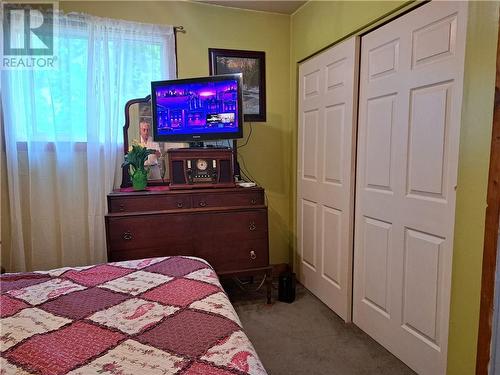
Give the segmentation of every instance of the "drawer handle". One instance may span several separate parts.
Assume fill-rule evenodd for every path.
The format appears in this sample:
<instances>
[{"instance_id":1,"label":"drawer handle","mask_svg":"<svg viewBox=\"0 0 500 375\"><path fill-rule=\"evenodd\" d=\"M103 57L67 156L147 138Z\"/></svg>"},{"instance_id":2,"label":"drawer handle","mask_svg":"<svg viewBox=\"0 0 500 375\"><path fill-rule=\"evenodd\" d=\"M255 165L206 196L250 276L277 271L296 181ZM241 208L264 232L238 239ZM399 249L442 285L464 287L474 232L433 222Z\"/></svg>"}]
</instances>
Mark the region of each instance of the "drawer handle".
<instances>
[{"instance_id":1,"label":"drawer handle","mask_svg":"<svg viewBox=\"0 0 500 375\"><path fill-rule=\"evenodd\" d=\"M128 231L124 233L122 237L124 240L128 241L133 239L133 237L131 233L132 232L128 232Z\"/></svg>"},{"instance_id":2,"label":"drawer handle","mask_svg":"<svg viewBox=\"0 0 500 375\"><path fill-rule=\"evenodd\" d=\"M251 250L250 253L250 257L253 261L254 260L256 259L256 255L255 251Z\"/></svg>"},{"instance_id":3,"label":"drawer handle","mask_svg":"<svg viewBox=\"0 0 500 375\"><path fill-rule=\"evenodd\" d=\"M119 211L125 211L125 207L124 204L120 204L119 207Z\"/></svg>"},{"instance_id":4,"label":"drawer handle","mask_svg":"<svg viewBox=\"0 0 500 375\"><path fill-rule=\"evenodd\" d=\"M200 207L204 207L208 204L204 201L200 201L199 204Z\"/></svg>"},{"instance_id":5,"label":"drawer handle","mask_svg":"<svg viewBox=\"0 0 500 375\"><path fill-rule=\"evenodd\" d=\"M256 227L255 222L251 221L253 222L250 222L249 226L249 230L251 231L255 231L256 229Z\"/></svg>"},{"instance_id":6,"label":"drawer handle","mask_svg":"<svg viewBox=\"0 0 500 375\"><path fill-rule=\"evenodd\" d=\"M256 202L256 199L251 199L251 204L256 204L257 200Z\"/></svg>"},{"instance_id":7,"label":"drawer handle","mask_svg":"<svg viewBox=\"0 0 500 375\"><path fill-rule=\"evenodd\" d=\"M178 202L177 205L178 208L183 208L183 202Z\"/></svg>"}]
</instances>

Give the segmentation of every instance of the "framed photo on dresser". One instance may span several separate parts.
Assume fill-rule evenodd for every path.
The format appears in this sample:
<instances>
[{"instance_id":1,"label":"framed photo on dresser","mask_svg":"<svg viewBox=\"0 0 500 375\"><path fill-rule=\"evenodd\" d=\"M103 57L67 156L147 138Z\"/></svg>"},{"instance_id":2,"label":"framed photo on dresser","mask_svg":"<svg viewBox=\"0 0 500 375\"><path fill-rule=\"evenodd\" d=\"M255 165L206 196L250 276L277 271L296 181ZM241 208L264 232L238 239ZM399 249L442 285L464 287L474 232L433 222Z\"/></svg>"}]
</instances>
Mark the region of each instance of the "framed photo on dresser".
<instances>
[{"instance_id":1,"label":"framed photo on dresser","mask_svg":"<svg viewBox=\"0 0 500 375\"><path fill-rule=\"evenodd\" d=\"M265 74L265 52L257 51L222 49L209 48L209 62L210 74L214 75L238 73L243 73L243 101L244 121L249 122L266 122L266 97Z\"/></svg>"}]
</instances>

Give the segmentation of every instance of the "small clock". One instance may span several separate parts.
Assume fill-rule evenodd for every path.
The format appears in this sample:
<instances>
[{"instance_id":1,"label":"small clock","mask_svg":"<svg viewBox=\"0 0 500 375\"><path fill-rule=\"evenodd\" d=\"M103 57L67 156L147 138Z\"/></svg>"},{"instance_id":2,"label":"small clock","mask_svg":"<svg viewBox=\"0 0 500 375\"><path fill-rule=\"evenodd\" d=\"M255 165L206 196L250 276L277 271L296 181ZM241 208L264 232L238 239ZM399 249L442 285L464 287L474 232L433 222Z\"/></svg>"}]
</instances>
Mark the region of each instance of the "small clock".
<instances>
[{"instance_id":1,"label":"small clock","mask_svg":"<svg viewBox=\"0 0 500 375\"><path fill-rule=\"evenodd\" d=\"M196 162L196 166L198 170L203 171L205 171L206 170L208 166L208 162L206 160L202 159L198 159Z\"/></svg>"}]
</instances>

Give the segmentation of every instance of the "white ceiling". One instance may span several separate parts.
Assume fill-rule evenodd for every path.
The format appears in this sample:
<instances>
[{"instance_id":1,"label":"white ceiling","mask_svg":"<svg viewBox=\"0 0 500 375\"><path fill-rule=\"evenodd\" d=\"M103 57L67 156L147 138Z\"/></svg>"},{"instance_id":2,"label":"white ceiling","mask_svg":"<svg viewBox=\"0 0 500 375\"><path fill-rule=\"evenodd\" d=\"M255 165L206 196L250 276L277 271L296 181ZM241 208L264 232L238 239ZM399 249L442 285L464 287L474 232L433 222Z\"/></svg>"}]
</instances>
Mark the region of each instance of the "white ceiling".
<instances>
[{"instance_id":1,"label":"white ceiling","mask_svg":"<svg viewBox=\"0 0 500 375\"><path fill-rule=\"evenodd\" d=\"M225 0L197 0L199 2L217 5L221 6L237 8L272 12L286 14L291 14L307 1L261 1L263 0L255 1Z\"/></svg>"}]
</instances>

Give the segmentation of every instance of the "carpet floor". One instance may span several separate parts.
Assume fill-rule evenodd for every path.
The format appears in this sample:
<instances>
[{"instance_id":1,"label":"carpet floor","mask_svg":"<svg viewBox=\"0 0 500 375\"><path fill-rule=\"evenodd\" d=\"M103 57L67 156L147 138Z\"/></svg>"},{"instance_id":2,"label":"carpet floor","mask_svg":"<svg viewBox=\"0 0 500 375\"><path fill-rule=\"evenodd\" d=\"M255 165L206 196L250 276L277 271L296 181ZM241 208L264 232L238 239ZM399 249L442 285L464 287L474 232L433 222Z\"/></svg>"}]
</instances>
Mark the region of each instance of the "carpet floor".
<instances>
[{"instance_id":1,"label":"carpet floor","mask_svg":"<svg viewBox=\"0 0 500 375\"><path fill-rule=\"evenodd\" d=\"M277 291L273 290L273 305L265 304L265 290L242 293L233 282L225 283L225 287L248 335L267 370L270 375L314 374L315 375L366 375L370 374L393 375L415 374L407 366L353 324L346 324L323 303L298 283L295 303L289 304L277 301Z\"/></svg>"}]
</instances>

